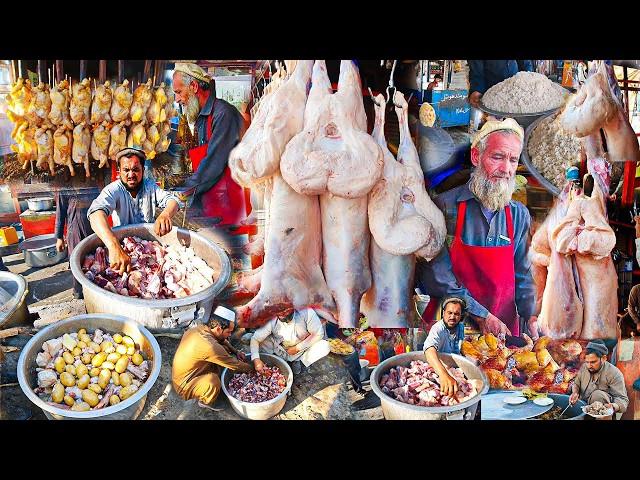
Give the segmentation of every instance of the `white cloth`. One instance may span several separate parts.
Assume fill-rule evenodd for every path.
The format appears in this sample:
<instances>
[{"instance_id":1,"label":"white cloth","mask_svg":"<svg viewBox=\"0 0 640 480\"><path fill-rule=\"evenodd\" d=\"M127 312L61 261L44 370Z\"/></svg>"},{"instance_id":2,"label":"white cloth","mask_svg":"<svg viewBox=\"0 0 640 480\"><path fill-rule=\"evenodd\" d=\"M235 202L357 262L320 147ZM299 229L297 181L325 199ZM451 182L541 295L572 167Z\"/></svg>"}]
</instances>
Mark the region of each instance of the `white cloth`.
<instances>
[{"instance_id":1,"label":"white cloth","mask_svg":"<svg viewBox=\"0 0 640 480\"><path fill-rule=\"evenodd\" d=\"M329 353L329 344L324 339L324 329L319 317L312 308L299 311L295 311L291 322L283 322L276 318L271 320L254 332L250 342L251 356L252 361L259 358L259 352L274 354L288 361L301 359L306 367ZM297 355L289 355L286 349L295 346L299 349Z\"/></svg>"}]
</instances>

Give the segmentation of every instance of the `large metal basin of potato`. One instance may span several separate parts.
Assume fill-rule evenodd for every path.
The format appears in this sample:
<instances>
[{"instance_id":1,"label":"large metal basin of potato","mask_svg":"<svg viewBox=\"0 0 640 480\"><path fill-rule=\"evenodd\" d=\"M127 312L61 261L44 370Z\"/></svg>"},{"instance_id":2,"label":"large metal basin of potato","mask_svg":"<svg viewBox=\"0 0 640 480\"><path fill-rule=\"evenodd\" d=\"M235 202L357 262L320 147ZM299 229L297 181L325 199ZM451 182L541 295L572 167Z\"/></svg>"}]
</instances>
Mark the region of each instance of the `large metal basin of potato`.
<instances>
[{"instance_id":1,"label":"large metal basin of potato","mask_svg":"<svg viewBox=\"0 0 640 480\"><path fill-rule=\"evenodd\" d=\"M131 420L137 418L144 407L147 395L159 376L161 365L161 352L158 342L148 330L134 321L122 316L107 314L88 314L72 317L49 326L38 333L26 344L22 351L18 361L17 371L20 387L29 400L42 409L47 419L90 419ZM74 411L57 407L41 399L34 391L37 385L36 359L45 341L64 336L65 333L77 332L81 328L87 329L87 333L92 334L97 329L111 333L119 332L131 338L151 365L149 374L136 393L116 404L89 411Z\"/></svg>"}]
</instances>

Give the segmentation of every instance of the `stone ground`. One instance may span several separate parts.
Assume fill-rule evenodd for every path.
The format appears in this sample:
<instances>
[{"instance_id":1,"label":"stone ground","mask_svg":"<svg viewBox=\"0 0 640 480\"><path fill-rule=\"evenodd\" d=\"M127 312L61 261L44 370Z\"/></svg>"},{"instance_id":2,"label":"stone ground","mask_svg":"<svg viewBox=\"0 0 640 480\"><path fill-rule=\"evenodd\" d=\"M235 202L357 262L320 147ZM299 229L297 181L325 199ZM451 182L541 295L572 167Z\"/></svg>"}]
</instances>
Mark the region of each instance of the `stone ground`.
<instances>
[{"instance_id":1,"label":"stone ground","mask_svg":"<svg viewBox=\"0 0 640 480\"><path fill-rule=\"evenodd\" d=\"M288 420L335 419L360 419L375 420L384 418L380 407L360 411L353 408L353 403L363 398L352 390L346 371L337 355L331 354L311 366L310 370L295 376L291 393L282 411L273 419ZM5 264L11 271L23 275L30 285L27 300L33 321L39 319L37 325L85 312L83 302L72 298L72 275L67 262L43 269L30 268L22 261L22 254L3 257ZM160 375L147 397L145 406L139 418L146 420L218 420L242 419L233 409L222 392L216 406L225 409L219 413L198 407L195 401L186 402L176 395L171 386L171 363L179 342L177 335L159 334L156 337L160 345L163 359ZM0 419L46 419L42 411L28 400L17 383L16 368L21 348L29 341L32 335L22 334L0 340L0 345L19 349L5 353L5 360L0 366ZM243 349L248 350L246 344Z\"/></svg>"}]
</instances>

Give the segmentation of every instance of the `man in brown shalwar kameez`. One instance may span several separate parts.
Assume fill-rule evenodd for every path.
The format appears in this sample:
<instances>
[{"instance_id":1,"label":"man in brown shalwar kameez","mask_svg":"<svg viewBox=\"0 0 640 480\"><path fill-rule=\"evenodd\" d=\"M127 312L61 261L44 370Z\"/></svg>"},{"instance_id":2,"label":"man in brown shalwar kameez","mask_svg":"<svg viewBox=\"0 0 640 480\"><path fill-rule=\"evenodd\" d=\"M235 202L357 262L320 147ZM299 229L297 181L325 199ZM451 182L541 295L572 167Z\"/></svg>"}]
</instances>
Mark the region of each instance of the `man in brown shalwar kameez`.
<instances>
[{"instance_id":1,"label":"man in brown shalwar kameez","mask_svg":"<svg viewBox=\"0 0 640 480\"><path fill-rule=\"evenodd\" d=\"M570 404L575 404L579 397L590 405L597 401L613 408L615 413L624 413L628 407L629 401L622 372L612 364L607 361L608 347L600 340L589 341L586 347L585 360L574 382L570 399Z\"/></svg>"}]
</instances>

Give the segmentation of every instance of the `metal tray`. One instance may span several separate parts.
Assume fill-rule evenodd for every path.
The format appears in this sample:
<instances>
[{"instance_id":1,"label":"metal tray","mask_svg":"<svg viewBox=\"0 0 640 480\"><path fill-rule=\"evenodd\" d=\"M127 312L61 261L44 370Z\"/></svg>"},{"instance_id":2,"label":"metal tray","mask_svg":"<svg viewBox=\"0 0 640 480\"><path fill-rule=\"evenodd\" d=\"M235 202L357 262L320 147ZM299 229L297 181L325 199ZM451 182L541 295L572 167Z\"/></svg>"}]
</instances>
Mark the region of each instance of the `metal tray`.
<instances>
[{"instance_id":1,"label":"metal tray","mask_svg":"<svg viewBox=\"0 0 640 480\"><path fill-rule=\"evenodd\" d=\"M523 128L527 128L533 123L541 117L549 115L557 111L562 107L558 107L550 110L536 113L519 114L515 113L500 112L486 107L483 103L481 99L479 109L484 112L496 117L507 118L512 118L516 120Z\"/></svg>"},{"instance_id":2,"label":"metal tray","mask_svg":"<svg viewBox=\"0 0 640 480\"><path fill-rule=\"evenodd\" d=\"M556 109L538 118L526 128L521 157L523 163L529 171L544 188L555 196L559 196L560 189L553 184L542 175L533 164L528 154L528 145L531 134L542 120L554 114L557 109Z\"/></svg>"}]
</instances>

